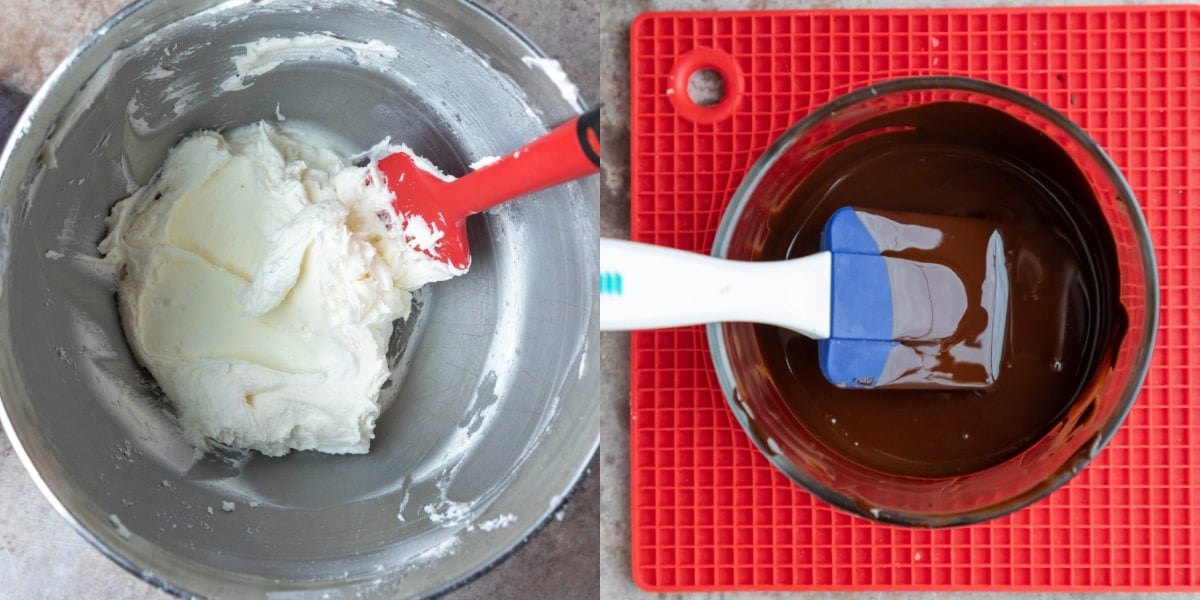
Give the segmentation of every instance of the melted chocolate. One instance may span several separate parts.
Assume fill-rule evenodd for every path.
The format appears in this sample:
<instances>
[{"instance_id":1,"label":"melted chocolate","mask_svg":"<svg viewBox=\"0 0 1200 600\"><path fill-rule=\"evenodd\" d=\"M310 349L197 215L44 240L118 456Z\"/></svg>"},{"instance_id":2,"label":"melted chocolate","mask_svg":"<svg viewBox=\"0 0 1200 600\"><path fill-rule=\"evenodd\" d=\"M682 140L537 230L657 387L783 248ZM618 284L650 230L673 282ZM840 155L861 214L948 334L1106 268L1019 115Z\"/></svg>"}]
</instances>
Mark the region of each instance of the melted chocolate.
<instances>
[{"instance_id":1,"label":"melted chocolate","mask_svg":"<svg viewBox=\"0 0 1200 600\"><path fill-rule=\"evenodd\" d=\"M1114 341L1122 311L1118 299L1114 244L1088 185L1069 157L1046 136L998 110L962 103L944 103L897 111L857 127L860 139L834 154L807 176L782 210L773 215L761 261L805 256L818 249L821 226L842 206L972 218L1001 234L1011 294L998 371L990 388L975 390L868 390L835 388L824 379L818 365L816 343L796 333L769 326L755 326L755 336L773 382L809 432L838 453L866 467L890 474L938 478L985 469L1012 457L1046 434L1086 385ZM983 278L974 263L957 265L971 281ZM984 315L964 318L969 327L986 326Z\"/></svg>"}]
</instances>

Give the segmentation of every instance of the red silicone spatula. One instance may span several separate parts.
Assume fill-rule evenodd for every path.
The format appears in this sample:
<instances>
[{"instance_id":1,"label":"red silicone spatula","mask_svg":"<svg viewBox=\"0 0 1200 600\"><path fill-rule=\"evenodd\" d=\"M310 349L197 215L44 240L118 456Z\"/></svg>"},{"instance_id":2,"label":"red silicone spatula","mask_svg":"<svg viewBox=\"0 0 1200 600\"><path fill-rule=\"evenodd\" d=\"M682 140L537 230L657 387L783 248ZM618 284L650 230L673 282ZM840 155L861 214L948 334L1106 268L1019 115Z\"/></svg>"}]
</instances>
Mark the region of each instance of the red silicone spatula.
<instances>
[{"instance_id":1,"label":"red silicone spatula","mask_svg":"<svg viewBox=\"0 0 1200 600\"><path fill-rule=\"evenodd\" d=\"M599 170L599 107L559 126L547 134L496 161L452 181L447 182L419 167L410 155L400 151L379 161L379 166L394 197L393 204L404 231L408 232L410 222L420 218L434 232L433 236L414 236L406 233L406 241L415 249L459 271L466 271L471 263L465 224L468 216L530 193L595 173Z\"/></svg>"}]
</instances>

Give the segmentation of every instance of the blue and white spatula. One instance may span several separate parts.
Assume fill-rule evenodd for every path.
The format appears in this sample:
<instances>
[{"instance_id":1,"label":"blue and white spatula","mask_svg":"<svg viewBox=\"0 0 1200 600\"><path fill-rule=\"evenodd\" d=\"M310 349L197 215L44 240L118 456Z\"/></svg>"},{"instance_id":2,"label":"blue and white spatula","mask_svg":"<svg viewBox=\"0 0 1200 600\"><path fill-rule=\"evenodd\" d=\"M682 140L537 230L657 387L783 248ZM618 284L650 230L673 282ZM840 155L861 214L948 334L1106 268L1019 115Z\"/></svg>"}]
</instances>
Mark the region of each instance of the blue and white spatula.
<instances>
[{"instance_id":1,"label":"blue and white spatula","mask_svg":"<svg viewBox=\"0 0 1200 600\"><path fill-rule=\"evenodd\" d=\"M822 233L822 251L802 258L770 262L731 261L684 251L621 240L601 239L600 256L601 328L605 330L648 329L719 322L755 322L784 327L818 340L818 355L825 378L842 387L975 388L991 386L998 372L1008 300L1007 274L1000 235L994 231L970 246L979 257L956 257L955 264L972 265L973 275L964 277L945 264L880 255L885 250L895 253L906 249L896 232L916 232L916 252L934 250L941 239L941 232L900 223L845 207L833 215ZM983 272L982 286L964 287L964 281L978 281ZM919 248L920 240L932 240L930 248ZM970 221L938 216L942 222Z\"/></svg>"}]
</instances>

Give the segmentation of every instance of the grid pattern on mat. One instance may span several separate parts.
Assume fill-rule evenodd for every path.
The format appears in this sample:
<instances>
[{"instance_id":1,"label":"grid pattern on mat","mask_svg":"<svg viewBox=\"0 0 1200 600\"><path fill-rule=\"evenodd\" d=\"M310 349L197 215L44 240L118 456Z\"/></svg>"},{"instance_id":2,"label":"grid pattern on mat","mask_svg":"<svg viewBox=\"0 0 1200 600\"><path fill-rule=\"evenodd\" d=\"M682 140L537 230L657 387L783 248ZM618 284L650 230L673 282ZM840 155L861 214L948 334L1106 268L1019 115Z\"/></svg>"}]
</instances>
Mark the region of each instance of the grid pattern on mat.
<instances>
[{"instance_id":1,"label":"grid pattern on mat","mask_svg":"<svg viewBox=\"0 0 1200 600\"><path fill-rule=\"evenodd\" d=\"M953 73L981 78L1022 90L1061 110L1095 137L1125 173L1144 209L1159 260L1162 297L1161 322L1154 362L1136 406L1106 450L1068 485L1029 508L982 526L930 531L875 525L832 510L791 484L760 456L729 413L712 369L703 330L698 327L635 333L632 342L631 434L633 570L638 585L653 590L774 589L1185 589L1200 586L1200 435L1200 9L1192 7L1117 7L1113 8L724 13L653 13L636 20L631 32L632 230L635 240L707 252L724 208L744 172L774 137L813 108L855 87L894 76ZM698 125L678 116L667 96L668 76L679 55L705 45L732 54L743 73L746 97L731 118L714 125Z\"/></svg>"}]
</instances>

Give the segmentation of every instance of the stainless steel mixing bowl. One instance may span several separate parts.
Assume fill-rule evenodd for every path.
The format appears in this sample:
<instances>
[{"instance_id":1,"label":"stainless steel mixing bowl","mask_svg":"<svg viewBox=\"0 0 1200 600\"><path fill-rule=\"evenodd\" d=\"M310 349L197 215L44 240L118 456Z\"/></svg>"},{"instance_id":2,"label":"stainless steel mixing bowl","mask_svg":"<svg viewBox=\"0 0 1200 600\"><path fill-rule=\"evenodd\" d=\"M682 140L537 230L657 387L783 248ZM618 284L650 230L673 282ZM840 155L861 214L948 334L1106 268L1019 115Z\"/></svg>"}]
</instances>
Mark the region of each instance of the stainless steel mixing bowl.
<instances>
[{"instance_id":1,"label":"stainless steel mixing bowl","mask_svg":"<svg viewBox=\"0 0 1200 600\"><path fill-rule=\"evenodd\" d=\"M425 289L416 314L394 335L395 376L383 393L386 404L369 456L298 453L281 459L196 453L182 438L168 404L131 356L118 323L112 275L95 261L110 206L152 176L181 135L202 128L226 128L280 115L338 131L349 148L364 149L389 135L451 172L461 174L477 158L513 149L583 108L525 57L541 55L521 34L474 5L431 0L328 2L277 0L272 2L163 0L136 3L102 27L68 58L34 99L0 160L0 390L5 429L44 494L84 537L130 571L171 591L236 597L289 594L412 596L444 589L495 561L544 522L577 480L598 443L598 358L594 338L597 217L596 178L547 191L471 219L473 267L467 276ZM226 85L245 44L261 38L305 34L384 43L396 52L356 54L350 44L317 57L286 53L240 85Z\"/></svg>"}]
</instances>

